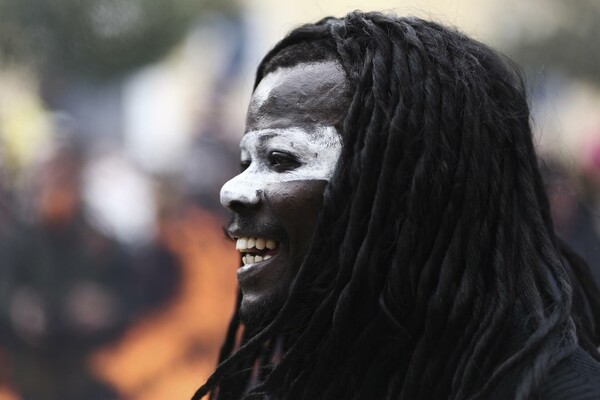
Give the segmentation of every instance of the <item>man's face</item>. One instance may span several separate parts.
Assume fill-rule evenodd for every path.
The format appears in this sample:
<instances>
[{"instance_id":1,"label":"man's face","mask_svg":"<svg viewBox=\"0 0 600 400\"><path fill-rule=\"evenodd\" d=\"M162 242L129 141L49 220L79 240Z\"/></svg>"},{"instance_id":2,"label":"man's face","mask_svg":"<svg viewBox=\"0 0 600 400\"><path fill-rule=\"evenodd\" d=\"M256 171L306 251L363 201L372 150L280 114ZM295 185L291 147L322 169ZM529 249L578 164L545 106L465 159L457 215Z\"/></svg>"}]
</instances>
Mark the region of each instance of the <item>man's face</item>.
<instances>
[{"instance_id":1,"label":"man's face","mask_svg":"<svg viewBox=\"0 0 600 400\"><path fill-rule=\"evenodd\" d=\"M330 61L277 69L263 78L252 96L248 112L246 132L240 143L242 173L227 182L221 189L221 203L234 213L228 229L229 233L236 241L236 247L242 256L243 264L237 273L242 295L241 314L247 324L258 323L270 317L283 303L292 280L297 272L310 241L322 201L324 187L331 177L342 148L341 139L335 127L343 117L349 100L347 82L339 64Z\"/></svg>"}]
</instances>

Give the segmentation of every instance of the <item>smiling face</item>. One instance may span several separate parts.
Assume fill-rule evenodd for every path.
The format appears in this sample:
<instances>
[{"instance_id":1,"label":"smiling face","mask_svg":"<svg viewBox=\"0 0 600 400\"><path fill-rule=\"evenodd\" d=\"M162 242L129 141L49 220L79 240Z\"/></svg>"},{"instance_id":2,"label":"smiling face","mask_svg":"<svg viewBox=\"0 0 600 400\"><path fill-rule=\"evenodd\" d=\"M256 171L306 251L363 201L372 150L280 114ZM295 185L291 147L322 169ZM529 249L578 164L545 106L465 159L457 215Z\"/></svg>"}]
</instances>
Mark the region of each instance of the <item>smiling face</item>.
<instances>
[{"instance_id":1,"label":"smiling face","mask_svg":"<svg viewBox=\"0 0 600 400\"><path fill-rule=\"evenodd\" d=\"M221 190L221 203L234 212L228 231L236 241L236 247L241 253L243 264L237 275L242 294L241 314L246 323L257 323L269 317L283 302L290 285L303 259L311 238L322 201L323 191L334 170L342 145L336 126L339 126L349 102L348 85L339 63L328 61L278 69L263 78L253 94L248 112L246 133L241 142L241 163L243 172L226 183Z\"/></svg>"}]
</instances>

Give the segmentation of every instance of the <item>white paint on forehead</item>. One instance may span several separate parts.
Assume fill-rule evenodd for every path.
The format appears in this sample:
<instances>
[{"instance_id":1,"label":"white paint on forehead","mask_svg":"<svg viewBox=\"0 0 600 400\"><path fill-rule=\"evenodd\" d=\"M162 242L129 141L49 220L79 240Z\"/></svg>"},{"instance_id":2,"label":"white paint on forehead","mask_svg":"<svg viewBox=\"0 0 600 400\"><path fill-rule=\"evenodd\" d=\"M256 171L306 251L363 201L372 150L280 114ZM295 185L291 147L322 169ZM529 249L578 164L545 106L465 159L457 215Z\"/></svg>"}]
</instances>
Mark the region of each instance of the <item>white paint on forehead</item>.
<instances>
[{"instance_id":1,"label":"white paint on forehead","mask_svg":"<svg viewBox=\"0 0 600 400\"><path fill-rule=\"evenodd\" d=\"M271 72L261 79L256 89L252 95L251 103L250 107L254 108L257 110L261 107L268 98L273 89L280 83L282 79L281 76L285 74L287 69L285 68L281 68L273 72Z\"/></svg>"},{"instance_id":2,"label":"white paint on forehead","mask_svg":"<svg viewBox=\"0 0 600 400\"><path fill-rule=\"evenodd\" d=\"M270 72L261 79L258 85L252 94L251 102L249 106L251 110L258 110L267 101L273 90L284 82L286 77L291 71L300 69L307 74L319 75L321 71L320 69L325 65L338 70L343 74L342 69L338 62L332 61L321 61L319 62L306 62L290 67L281 67Z\"/></svg>"},{"instance_id":3,"label":"white paint on forehead","mask_svg":"<svg viewBox=\"0 0 600 400\"><path fill-rule=\"evenodd\" d=\"M293 127L282 129L269 129L252 131L245 134L240 144L242 161L251 163L247 169L229 181L222 187L220 195L222 204L227 207L232 201L247 202L258 201L258 193L274 186L283 185L287 182L299 180L330 180L332 176L342 148L341 137L334 126L317 126L308 130L301 127ZM278 171L269 163L269 154L274 151L290 154L296 158L300 165L296 168L289 171Z\"/></svg>"}]
</instances>

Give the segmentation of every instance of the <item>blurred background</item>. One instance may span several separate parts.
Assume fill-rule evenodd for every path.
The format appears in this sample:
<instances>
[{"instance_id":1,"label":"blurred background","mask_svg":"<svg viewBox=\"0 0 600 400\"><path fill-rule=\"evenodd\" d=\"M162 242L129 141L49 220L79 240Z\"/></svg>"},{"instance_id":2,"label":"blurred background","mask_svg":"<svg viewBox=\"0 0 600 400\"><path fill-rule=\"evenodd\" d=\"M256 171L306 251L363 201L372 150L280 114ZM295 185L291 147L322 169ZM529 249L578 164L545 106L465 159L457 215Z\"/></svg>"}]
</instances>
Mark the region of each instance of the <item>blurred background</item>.
<instances>
[{"instance_id":1,"label":"blurred background","mask_svg":"<svg viewBox=\"0 0 600 400\"><path fill-rule=\"evenodd\" d=\"M143 400L187 399L212 371L235 300L237 256L221 230L228 216L218 203L219 188L239 169L238 147L257 62L292 27L330 15L341 16L354 9L387 11L420 16L453 25L508 55L522 66L529 87L536 144L539 150L558 232L590 262L600 279L600 37L600 2L596 0L409 1L255 0L0 0L0 400L108 399Z\"/></svg>"}]
</instances>

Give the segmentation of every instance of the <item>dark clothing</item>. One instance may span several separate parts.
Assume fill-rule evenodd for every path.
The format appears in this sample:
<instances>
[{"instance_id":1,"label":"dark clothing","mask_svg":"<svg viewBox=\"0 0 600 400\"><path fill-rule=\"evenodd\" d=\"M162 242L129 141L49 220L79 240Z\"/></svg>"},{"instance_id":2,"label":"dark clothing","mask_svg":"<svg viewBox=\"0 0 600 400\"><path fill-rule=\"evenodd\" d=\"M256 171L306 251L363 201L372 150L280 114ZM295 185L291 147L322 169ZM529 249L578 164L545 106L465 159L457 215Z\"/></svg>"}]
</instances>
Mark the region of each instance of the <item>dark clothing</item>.
<instances>
[{"instance_id":1,"label":"dark clothing","mask_svg":"<svg viewBox=\"0 0 600 400\"><path fill-rule=\"evenodd\" d=\"M553 369L540 390L540 399L567 399L571 400L596 399L600 399L600 363L592 358L586 351L579 347L574 354L561 362Z\"/></svg>"},{"instance_id":2,"label":"dark clothing","mask_svg":"<svg viewBox=\"0 0 600 400\"><path fill-rule=\"evenodd\" d=\"M551 371L538 390L537 392L539 400L596 400L600 399L600 363L590 356L586 351L579 347L573 354L562 361L556 366ZM518 382L517 376L524 370L509 374L500 386L493 397L494 400L505 400L514 399L515 390Z\"/></svg>"},{"instance_id":3,"label":"dark clothing","mask_svg":"<svg viewBox=\"0 0 600 400\"><path fill-rule=\"evenodd\" d=\"M600 400L600 362L593 357L579 345L575 351L552 368L536 392L532 399L549 400ZM507 374L493 395L492 400L511 400L515 398L515 391L517 386L521 381L521 376L530 366L522 364L519 368ZM508 330L504 346L512 355L523 346L529 336L524 325L526 318L515 318ZM556 349L561 346L561 336L554 337ZM519 311L516 315L522 315Z\"/></svg>"}]
</instances>

